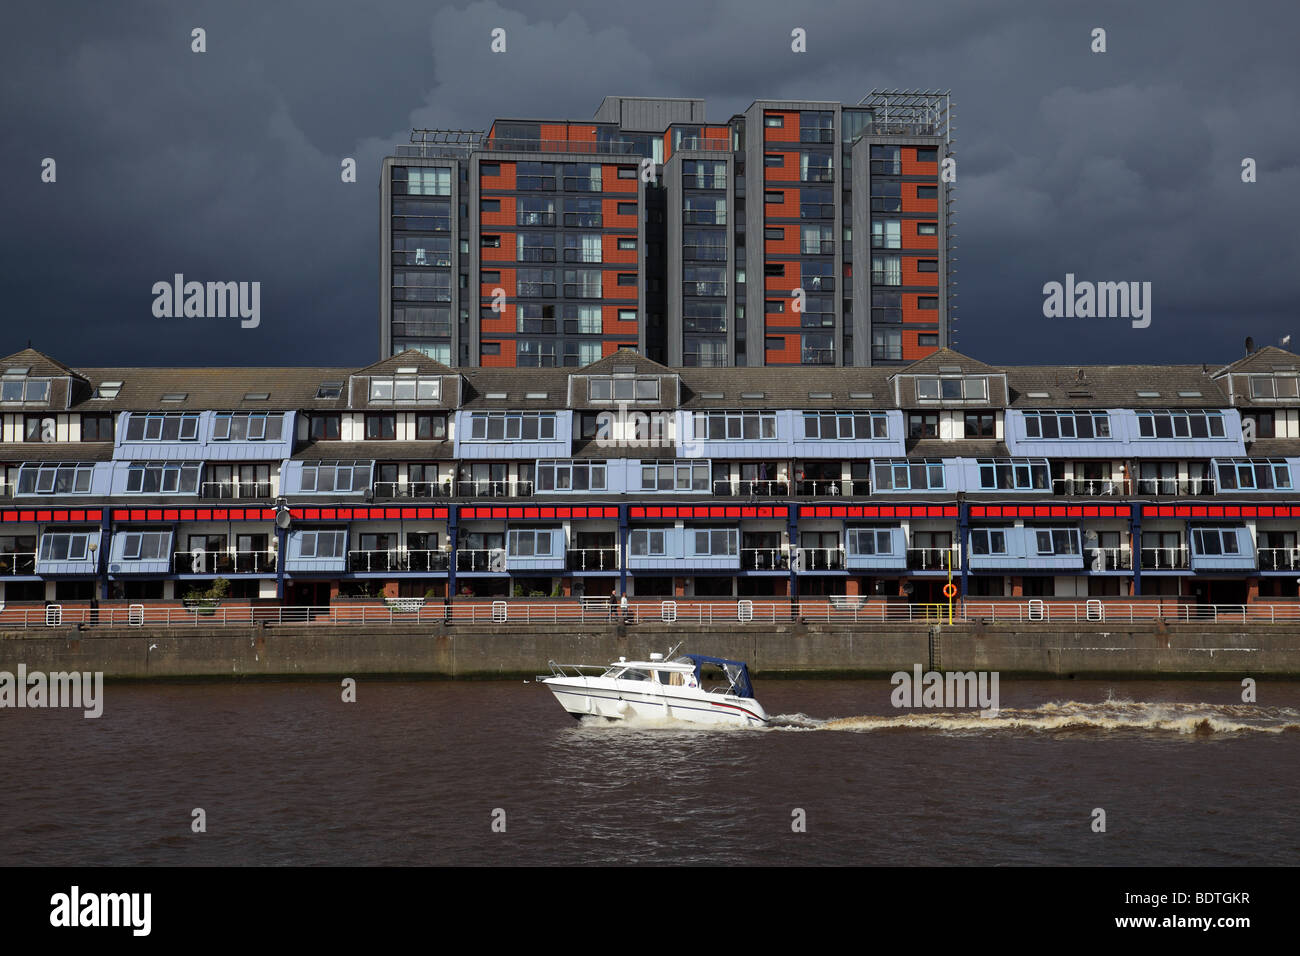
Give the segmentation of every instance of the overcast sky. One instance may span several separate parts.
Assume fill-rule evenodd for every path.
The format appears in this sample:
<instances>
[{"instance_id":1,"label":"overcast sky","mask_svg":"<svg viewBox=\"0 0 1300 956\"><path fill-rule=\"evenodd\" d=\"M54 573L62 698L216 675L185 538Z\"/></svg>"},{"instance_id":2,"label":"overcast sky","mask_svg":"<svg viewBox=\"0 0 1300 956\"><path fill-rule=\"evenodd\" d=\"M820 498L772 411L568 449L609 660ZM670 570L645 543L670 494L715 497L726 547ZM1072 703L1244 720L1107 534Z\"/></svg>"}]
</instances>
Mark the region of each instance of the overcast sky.
<instances>
[{"instance_id":1,"label":"overcast sky","mask_svg":"<svg viewBox=\"0 0 1300 956\"><path fill-rule=\"evenodd\" d=\"M710 121L723 122L758 98L806 98L854 103L874 88L951 89L954 102L959 349L995 363L1226 362L1240 356L1245 335L1264 345L1299 331L1300 223L1300 60L1295 50L1300 7L1265 2L833 2L656 0L632 5L595 0L530 2L518 9L488 1L444 6L425 0L52 2L7 7L0 41L3 287L2 355L31 344L73 365L364 364L377 359L380 160L416 126L483 129L496 117L589 119L607 94L705 98ZM261 281L261 325L243 330L234 319L155 319L151 286L179 272L195 280ZM1152 282L1152 322L1143 330L1117 319L1044 319L1042 286L1070 272L1082 280ZM358 183L340 182L341 158L357 158ZM790 31L806 29L808 53L790 52ZM192 28L206 29L207 53L191 53ZM507 53L491 53L490 32L507 30ZM1258 182L1242 183L1244 157L1256 159ZM1095 27L1106 29L1106 53L1090 52ZM57 182L40 181L44 158L56 160Z\"/></svg>"}]
</instances>

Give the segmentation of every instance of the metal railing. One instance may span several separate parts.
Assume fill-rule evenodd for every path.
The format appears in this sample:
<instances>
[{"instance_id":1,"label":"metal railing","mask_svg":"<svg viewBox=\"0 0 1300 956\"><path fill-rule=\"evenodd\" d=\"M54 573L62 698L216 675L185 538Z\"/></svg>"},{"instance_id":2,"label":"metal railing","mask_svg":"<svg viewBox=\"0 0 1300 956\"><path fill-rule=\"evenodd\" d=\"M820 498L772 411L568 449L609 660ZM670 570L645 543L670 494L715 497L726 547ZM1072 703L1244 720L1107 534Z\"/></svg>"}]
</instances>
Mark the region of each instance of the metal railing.
<instances>
[{"instance_id":1,"label":"metal railing","mask_svg":"<svg viewBox=\"0 0 1300 956\"><path fill-rule=\"evenodd\" d=\"M229 480L230 481L213 481L203 482L200 487L200 496L205 498L222 499L270 498L272 493L271 481L253 481L249 482Z\"/></svg>"},{"instance_id":2,"label":"metal railing","mask_svg":"<svg viewBox=\"0 0 1300 956\"><path fill-rule=\"evenodd\" d=\"M950 568L956 570L961 568L960 549L953 547L947 548L907 548L907 566L909 570L926 571L944 571Z\"/></svg>"},{"instance_id":3,"label":"metal railing","mask_svg":"<svg viewBox=\"0 0 1300 956\"><path fill-rule=\"evenodd\" d=\"M1055 494L1070 496L1127 496L1130 492L1130 483L1125 479L1116 479L1062 478L1053 480L1053 490Z\"/></svg>"},{"instance_id":4,"label":"metal railing","mask_svg":"<svg viewBox=\"0 0 1300 956\"><path fill-rule=\"evenodd\" d=\"M0 554L0 576L9 575L35 575L36 552L6 552Z\"/></svg>"},{"instance_id":5,"label":"metal railing","mask_svg":"<svg viewBox=\"0 0 1300 956\"><path fill-rule=\"evenodd\" d=\"M1293 571L1300 570L1300 548L1293 547L1289 548L1259 548L1258 553L1258 569L1266 571Z\"/></svg>"},{"instance_id":6,"label":"metal railing","mask_svg":"<svg viewBox=\"0 0 1300 956\"><path fill-rule=\"evenodd\" d=\"M566 551L566 569L573 571L610 571L619 569L618 548L571 548Z\"/></svg>"},{"instance_id":7,"label":"metal railing","mask_svg":"<svg viewBox=\"0 0 1300 956\"><path fill-rule=\"evenodd\" d=\"M1138 495L1155 497L1166 496L1199 496L1215 494L1215 481L1212 477L1200 478L1188 478L1158 477L1156 478L1137 478L1136 483L1136 491Z\"/></svg>"},{"instance_id":8,"label":"metal railing","mask_svg":"<svg viewBox=\"0 0 1300 956\"><path fill-rule=\"evenodd\" d=\"M374 490L376 498L427 498L450 497L452 490L452 484L450 480L443 481L423 481L399 483L400 482L380 481L375 483Z\"/></svg>"},{"instance_id":9,"label":"metal railing","mask_svg":"<svg viewBox=\"0 0 1300 956\"><path fill-rule=\"evenodd\" d=\"M449 553L441 550L426 549L422 550L395 549L358 550L348 551L348 571L354 573L399 572L447 572L450 561Z\"/></svg>"},{"instance_id":10,"label":"metal railing","mask_svg":"<svg viewBox=\"0 0 1300 956\"><path fill-rule=\"evenodd\" d=\"M797 549L801 571L835 571L844 570L844 550L840 548L809 548L801 547Z\"/></svg>"},{"instance_id":11,"label":"metal railing","mask_svg":"<svg viewBox=\"0 0 1300 956\"><path fill-rule=\"evenodd\" d=\"M456 493L457 497L531 497L534 493L534 483L527 481L476 479L462 479L455 482Z\"/></svg>"},{"instance_id":12,"label":"metal railing","mask_svg":"<svg viewBox=\"0 0 1300 956\"><path fill-rule=\"evenodd\" d=\"M789 494L789 482L782 480L756 479L735 481L729 480L713 480L712 485L712 494L719 496L748 497L771 496L784 496Z\"/></svg>"},{"instance_id":13,"label":"metal railing","mask_svg":"<svg viewBox=\"0 0 1300 956\"><path fill-rule=\"evenodd\" d=\"M97 626L122 628L149 625L179 627L211 626L404 624L475 624L505 626L610 622L611 602L602 600L517 601L458 598L446 603L395 600L379 604L315 606L161 606L123 603L95 608L55 606L61 613L49 614L43 605L5 607L0 613L0 626L32 628ZM630 600L626 615L615 607L616 618L628 624L649 624L766 625L796 621L833 624L940 623L948 621L948 602L904 603L854 595L837 595L800 601L748 599L742 614L741 602L735 599L685 601L644 597ZM981 622L1026 625L1081 623L1300 624L1300 603L1208 604L1169 603L1158 599L1123 601L998 600L980 598L953 601L953 623ZM673 604L673 615L667 618L664 603Z\"/></svg>"},{"instance_id":14,"label":"metal railing","mask_svg":"<svg viewBox=\"0 0 1300 956\"><path fill-rule=\"evenodd\" d=\"M1173 570L1184 569L1189 566L1189 558L1188 547L1157 547L1153 548L1145 547L1141 548L1141 569L1146 570Z\"/></svg>"},{"instance_id":15,"label":"metal railing","mask_svg":"<svg viewBox=\"0 0 1300 956\"><path fill-rule=\"evenodd\" d=\"M173 560L173 572L177 574L195 574L206 575L226 573L270 573L276 571L276 552L269 550L241 551L217 550L174 551Z\"/></svg>"},{"instance_id":16,"label":"metal railing","mask_svg":"<svg viewBox=\"0 0 1300 956\"><path fill-rule=\"evenodd\" d=\"M742 547L740 551L741 563L741 570L776 571L785 571L789 569L789 557L788 548L778 547L760 548Z\"/></svg>"},{"instance_id":17,"label":"metal railing","mask_svg":"<svg viewBox=\"0 0 1300 956\"><path fill-rule=\"evenodd\" d=\"M506 568L506 553L504 548L494 548L492 549L461 549L456 552L456 567L458 572L504 572Z\"/></svg>"},{"instance_id":18,"label":"metal railing","mask_svg":"<svg viewBox=\"0 0 1300 956\"><path fill-rule=\"evenodd\" d=\"M1132 550L1126 546L1111 548L1084 548L1085 568L1094 571L1132 570Z\"/></svg>"},{"instance_id":19,"label":"metal railing","mask_svg":"<svg viewBox=\"0 0 1300 956\"><path fill-rule=\"evenodd\" d=\"M847 479L803 479L795 482L795 494L801 496L866 496L871 493L870 482L868 478L849 478Z\"/></svg>"}]
</instances>

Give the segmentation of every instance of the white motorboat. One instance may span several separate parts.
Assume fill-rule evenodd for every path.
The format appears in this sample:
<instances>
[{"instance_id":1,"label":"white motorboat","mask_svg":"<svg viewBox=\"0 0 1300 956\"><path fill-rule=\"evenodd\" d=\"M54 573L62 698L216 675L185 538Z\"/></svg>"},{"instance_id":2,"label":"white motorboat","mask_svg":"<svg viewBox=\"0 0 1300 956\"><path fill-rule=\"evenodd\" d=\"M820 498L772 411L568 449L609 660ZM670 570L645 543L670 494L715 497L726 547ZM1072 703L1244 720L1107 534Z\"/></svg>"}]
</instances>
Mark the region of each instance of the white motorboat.
<instances>
[{"instance_id":1,"label":"white motorboat","mask_svg":"<svg viewBox=\"0 0 1300 956\"><path fill-rule=\"evenodd\" d=\"M754 697L746 663L699 655L686 655L670 661L655 652L648 661L629 661L624 658L608 666L551 664L552 677L538 676L573 717L621 721L636 719L651 722L676 722L720 726L761 726L767 723L767 714ZM704 668L720 670L722 681L715 686L705 687Z\"/></svg>"}]
</instances>

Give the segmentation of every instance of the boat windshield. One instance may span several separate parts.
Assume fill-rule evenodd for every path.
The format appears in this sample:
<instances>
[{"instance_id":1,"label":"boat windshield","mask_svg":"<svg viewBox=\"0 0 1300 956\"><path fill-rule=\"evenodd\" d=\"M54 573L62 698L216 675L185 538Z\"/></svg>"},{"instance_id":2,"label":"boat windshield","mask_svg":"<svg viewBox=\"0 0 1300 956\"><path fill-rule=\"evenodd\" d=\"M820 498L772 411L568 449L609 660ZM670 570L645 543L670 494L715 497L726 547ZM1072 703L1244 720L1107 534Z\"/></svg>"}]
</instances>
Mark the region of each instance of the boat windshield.
<instances>
[{"instance_id":1,"label":"boat windshield","mask_svg":"<svg viewBox=\"0 0 1300 956\"><path fill-rule=\"evenodd\" d=\"M603 675L604 677L631 681L647 681L651 680L651 673L646 670L619 665L611 668Z\"/></svg>"}]
</instances>

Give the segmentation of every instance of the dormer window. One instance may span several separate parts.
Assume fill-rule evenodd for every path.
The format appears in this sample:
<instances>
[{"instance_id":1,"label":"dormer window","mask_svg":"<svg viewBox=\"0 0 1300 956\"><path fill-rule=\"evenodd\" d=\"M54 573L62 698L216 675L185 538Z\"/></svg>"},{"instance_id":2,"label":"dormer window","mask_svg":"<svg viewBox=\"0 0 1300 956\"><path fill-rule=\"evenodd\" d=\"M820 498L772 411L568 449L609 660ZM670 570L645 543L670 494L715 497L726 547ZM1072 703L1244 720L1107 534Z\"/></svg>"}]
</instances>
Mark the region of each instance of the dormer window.
<instances>
[{"instance_id":1,"label":"dormer window","mask_svg":"<svg viewBox=\"0 0 1300 956\"><path fill-rule=\"evenodd\" d=\"M918 400L927 401L988 401L988 388L987 377L940 376L920 378L916 379L916 392Z\"/></svg>"},{"instance_id":2,"label":"dormer window","mask_svg":"<svg viewBox=\"0 0 1300 956\"><path fill-rule=\"evenodd\" d=\"M1250 377L1250 395L1252 399L1297 399L1298 395L1298 385L1300 381L1296 376L1270 376L1256 375Z\"/></svg>"},{"instance_id":3,"label":"dormer window","mask_svg":"<svg viewBox=\"0 0 1300 956\"><path fill-rule=\"evenodd\" d=\"M0 382L0 401L9 402L48 403L49 399L51 379L45 378L25 378L26 369L11 368L6 371Z\"/></svg>"},{"instance_id":4,"label":"dormer window","mask_svg":"<svg viewBox=\"0 0 1300 956\"><path fill-rule=\"evenodd\" d=\"M441 395L441 378L436 377L426 378L408 378L399 377L395 378L370 378L369 399L372 403L401 402L439 402Z\"/></svg>"},{"instance_id":5,"label":"dormer window","mask_svg":"<svg viewBox=\"0 0 1300 956\"><path fill-rule=\"evenodd\" d=\"M592 377L588 379L588 401L593 402L609 402L658 401L660 396L660 382L658 378L638 378L633 376L616 375L609 377Z\"/></svg>"}]
</instances>

